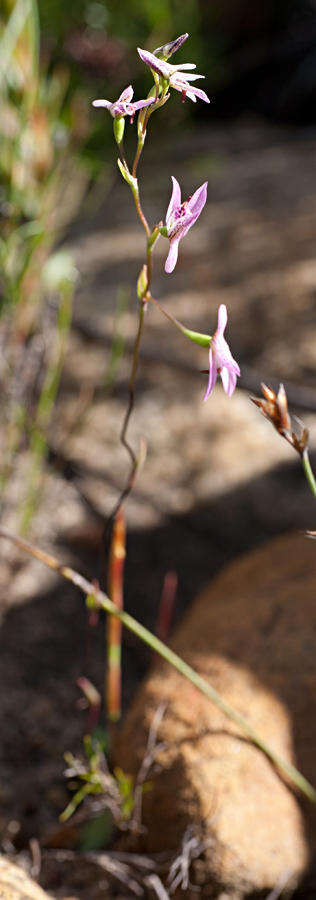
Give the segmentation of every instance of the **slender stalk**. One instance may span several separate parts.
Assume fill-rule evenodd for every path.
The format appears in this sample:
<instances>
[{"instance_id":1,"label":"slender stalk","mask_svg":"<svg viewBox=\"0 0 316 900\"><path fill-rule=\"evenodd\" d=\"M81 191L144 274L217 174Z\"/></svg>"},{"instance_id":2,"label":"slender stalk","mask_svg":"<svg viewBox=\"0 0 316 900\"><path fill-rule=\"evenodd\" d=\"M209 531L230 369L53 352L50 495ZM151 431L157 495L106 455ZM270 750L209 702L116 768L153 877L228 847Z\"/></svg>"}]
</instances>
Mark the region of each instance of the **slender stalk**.
<instances>
[{"instance_id":1,"label":"slender stalk","mask_svg":"<svg viewBox=\"0 0 316 900\"><path fill-rule=\"evenodd\" d=\"M144 144L144 137L143 137L138 140L137 148L133 164L132 173L133 177L136 177L137 167L140 159Z\"/></svg>"},{"instance_id":2,"label":"slender stalk","mask_svg":"<svg viewBox=\"0 0 316 900\"><path fill-rule=\"evenodd\" d=\"M148 121L150 116L154 110L155 106L159 96L159 79L155 80L155 84L156 90L155 95L154 102L151 107L147 108L141 128L141 134L139 135L137 147L135 156L133 164L132 173L133 177L136 177L137 168L142 152L145 141L147 127Z\"/></svg>"},{"instance_id":3,"label":"slender stalk","mask_svg":"<svg viewBox=\"0 0 316 900\"><path fill-rule=\"evenodd\" d=\"M133 468L135 470L137 463L137 459L133 449L127 440L127 433L130 417L134 407L135 381L139 358L139 351L143 328L144 320L145 306L143 302L139 304L139 316L138 327L134 347L132 361L132 365L129 382L129 401L122 427L120 436L120 440L130 456Z\"/></svg>"},{"instance_id":4,"label":"slender stalk","mask_svg":"<svg viewBox=\"0 0 316 900\"><path fill-rule=\"evenodd\" d=\"M123 139L118 143L117 144L120 156L121 159L125 167L128 168L125 152Z\"/></svg>"},{"instance_id":5,"label":"slender stalk","mask_svg":"<svg viewBox=\"0 0 316 900\"><path fill-rule=\"evenodd\" d=\"M306 479L313 495L316 497L316 483L314 475L310 463L308 451L306 446L301 456L302 464Z\"/></svg>"},{"instance_id":6,"label":"slender stalk","mask_svg":"<svg viewBox=\"0 0 316 900\"><path fill-rule=\"evenodd\" d=\"M135 381L139 358L139 351L143 328L144 321L145 305L143 301L139 305L139 316L138 327L134 347L132 361L132 367L129 382L129 398L128 405L126 410L120 435L120 442L126 450L131 460L131 468L125 485L109 517L104 530L102 540L102 548L105 543L113 522L123 503L129 495L134 485L136 475L139 463L139 459L127 438L128 427L131 415L134 407L135 385ZM103 567L100 561L100 572Z\"/></svg>"},{"instance_id":7,"label":"slender stalk","mask_svg":"<svg viewBox=\"0 0 316 900\"><path fill-rule=\"evenodd\" d=\"M177 329L184 333L184 328L178 320L170 313L152 296L149 291L145 298L152 302L163 314Z\"/></svg>"},{"instance_id":8,"label":"slender stalk","mask_svg":"<svg viewBox=\"0 0 316 900\"><path fill-rule=\"evenodd\" d=\"M151 282L152 278L153 264L152 247L151 247L147 245L147 290L149 289Z\"/></svg>"},{"instance_id":9,"label":"slender stalk","mask_svg":"<svg viewBox=\"0 0 316 900\"><path fill-rule=\"evenodd\" d=\"M238 725L247 735L250 739L273 763L311 802L316 803L316 790L300 772L291 764L281 758L257 733L246 719L222 699L216 689L156 636L129 614L119 609L102 590L71 568L60 564L56 558L3 528L0 528L0 536L10 541L25 552L41 561L80 589L90 602L93 597L96 606L118 618L127 629L133 633L167 662L209 699L230 719Z\"/></svg>"},{"instance_id":10,"label":"slender stalk","mask_svg":"<svg viewBox=\"0 0 316 900\"><path fill-rule=\"evenodd\" d=\"M192 341L200 346L209 348L212 339L210 335L197 332L191 330L187 328L181 323L159 303L156 299L152 297L150 291L146 291L145 300L152 301L168 320L186 337Z\"/></svg>"},{"instance_id":11,"label":"slender stalk","mask_svg":"<svg viewBox=\"0 0 316 900\"><path fill-rule=\"evenodd\" d=\"M151 233L147 220L143 212L140 201L138 187L136 182L136 185L131 185L131 189L133 194L135 204L138 215L146 233L147 237L149 237Z\"/></svg>"},{"instance_id":12,"label":"slender stalk","mask_svg":"<svg viewBox=\"0 0 316 900\"><path fill-rule=\"evenodd\" d=\"M135 341L129 385L129 400L120 436L120 441L127 451L131 460L131 470L126 484L116 504L109 521L111 524L123 502L132 490L138 465L138 460L132 447L127 438L127 432L130 419L134 406L135 380L139 358L139 351L143 327L146 302L145 298L140 301L138 330ZM142 125L139 117L139 138L132 171L133 180L128 180L130 185L134 199L136 210L147 237L147 291L151 285L153 263L152 256L152 248L159 234L158 229L151 230L142 209L136 175L137 166L144 144L148 119L154 107L153 103L153 107L147 110ZM159 78L156 82L155 103L159 100ZM109 522L106 529L107 534Z\"/></svg>"},{"instance_id":13,"label":"slender stalk","mask_svg":"<svg viewBox=\"0 0 316 900\"><path fill-rule=\"evenodd\" d=\"M116 504L106 528L106 533L108 533L109 526L113 521L123 502L130 493L133 487L138 465L138 459L131 445L127 439L127 434L130 418L134 408L135 382L139 359L139 350L142 336L146 303L142 300L139 305L139 315L138 328L135 340L129 384L129 400L122 427L120 437L120 441L127 451L131 460L131 468L127 482ZM152 276L152 248L153 244L150 240L152 234L141 206L138 187L136 181L136 185L130 185L134 198L136 209L147 236L147 287L149 287Z\"/></svg>"}]
</instances>

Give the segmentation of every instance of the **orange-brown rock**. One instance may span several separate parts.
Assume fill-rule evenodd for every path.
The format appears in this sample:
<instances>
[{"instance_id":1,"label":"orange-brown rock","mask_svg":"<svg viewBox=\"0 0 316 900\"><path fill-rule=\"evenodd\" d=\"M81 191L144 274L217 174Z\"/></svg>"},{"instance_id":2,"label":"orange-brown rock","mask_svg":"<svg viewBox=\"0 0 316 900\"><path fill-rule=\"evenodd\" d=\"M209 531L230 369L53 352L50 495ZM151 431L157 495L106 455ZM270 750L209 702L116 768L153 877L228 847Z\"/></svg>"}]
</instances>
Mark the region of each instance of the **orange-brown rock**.
<instances>
[{"instance_id":1,"label":"orange-brown rock","mask_svg":"<svg viewBox=\"0 0 316 900\"><path fill-rule=\"evenodd\" d=\"M0 856L0 900L52 900L52 898L37 885L26 873L23 868L14 864L4 856Z\"/></svg>"},{"instance_id":2,"label":"orange-brown rock","mask_svg":"<svg viewBox=\"0 0 316 900\"><path fill-rule=\"evenodd\" d=\"M266 758L228 718L168 665L158 662L139 692L117 742L116 760L125 771L136 772L143 757L146 741L155 710L165 700L168 705L157 736L165 745L158 758L162 768L152 780L152 790L145 794L143 816L147 832L139 840L138 848L147 851L174 850L179 847L187 823L196 823L211 843L193 876L203 883L203 896L216 896L217 889L242 897L252 890L270 889L285 877L288 885L295 884L307 867L316 842L314 808L306 801L303 805ZM172 647L210 681L227 702L243 715L280 756L293 763L316 785L316 655L315 648L316 604L316 543L301 535L286 535L228 566L199 597L175 635Z\"/></svg>"}]
</instances>

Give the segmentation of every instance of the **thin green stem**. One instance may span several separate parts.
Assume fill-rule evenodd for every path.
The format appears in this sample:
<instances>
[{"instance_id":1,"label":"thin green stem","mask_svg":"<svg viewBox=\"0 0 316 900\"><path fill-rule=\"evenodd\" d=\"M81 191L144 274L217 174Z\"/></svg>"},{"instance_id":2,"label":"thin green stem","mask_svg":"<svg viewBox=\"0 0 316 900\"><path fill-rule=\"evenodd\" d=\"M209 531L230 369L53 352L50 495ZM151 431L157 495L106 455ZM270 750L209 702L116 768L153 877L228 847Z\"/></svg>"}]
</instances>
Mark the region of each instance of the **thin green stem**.
<instances>
[{"instance_id":1,"label":"thin green stem","mask_svg":"<svg viewBox=\"0 0 316 900\"><path fill-rule=\"evenodd\" d=\"M185 330L183 325L170 313L152 296L149 291L147 296L146 294L146 299L153 303L163 314L177 329L181 331L182 334L185 334Z\"/></svg>"},{"instance_id":2,"label":"thin green stem","mask_svg":"<svg viewBox=\"0 0 316 900\"><path fill-rule=\"evenodd\" d=\"M316 498L316 483L314 475L311 466L308 451L306 447L301 456L302 464L305 475L310 488L312 493Z\"/></svg>"},{"instance_id":3,"label":"thin green stem","mask_svg":"<svg viewBox=\"0 0 316 900\"><path fill-rule=\"evenodd\" d=\"M133 177L136 177L137 167L140 159L144 144L144 137L143 137L138 140L137 148L133 164L132 173Z\"/></svg>"},{"instance_id":4,"label":"thin green stem","mask_svg":"<svg viewBox=\"0 0 316 900\"><path fill-rule=\"evenodd\" d=\"M147 245L147 290L149 291L150 284L151 284L153 268L153 263L152 248L151 246Z\"/></svg>"},{"instance_id":5,"label":"thin green stem","mask_svg":"<svg viewBox=\"0 0 316 900\"><path fill-rule=\"evenodd\" d=\"M210 700L230 719L238 725L249 738L277 767L311 802L316 803L316 790L300 772L290 763L282 759L256 732L246 718L240 714L225 701L212 685L208 682L187 663L146 628L128 613L118 609L106 594L73 569L60 564L56 558L46 553L5 529L0 528L0 536L12 542L21 549L42 562L79 588L89 600L94 599L96 606L117 617L127 629L133 633L191 683Z\"/></svg>"},{"instance_id":6,"label":"thin green stem","mask_svg":"<svg viewBox=\"0 0 316 900\"><path fill-rule=\"evenodd\" d=\"M154 110L155 106L159 96L159 78L155 83L156 90L155 95L154 102L152 106L148 107L144 116L144 119L141 125L141 134L139 135L137 147L132 169L132 173L133 177L136 177L137 168L141 156L145 141L148 121L151 114ZM141 122L141 113L139 117L139 122Z\"/></svg>"},{"instance_id":7,"label":"thin green stem","mask_svg":"<svg viewBox=\"0 0 316 900\"><path fill-rule=\"evenodd\" d=\"M120 156L121 159L125 167L128 169L125 152L123 139L118 143L117 144Z\"/></svg>"},{"instance_id":8,"label":"thin green stem","mask_svg":"<svg viewBox=\"0 0 316 900\"><path fill-rule=\"evenodd\" d=\"M186 337L198 345L204 347L209 348L211 343L212 337L209 335L193 331L187 328L181 323L160 304L156 299L152 297L151 293L148 291L146 292L145 299L153 302L158 308L175 327Z\"/></svg>"},{"instance_id":9,"label":"thin green stem","mask_svg":"<svg viewBox=\"0 0 316 900\"><path fill-rule=\"evenodd\" d=\"M136 186L131 185L131 189L133 194L135 204L138 215L146 233L147 237L149 237L151 233L147 220L143 212L140 201L138 187L136 181Z\"/></svg>"}]
</instances>

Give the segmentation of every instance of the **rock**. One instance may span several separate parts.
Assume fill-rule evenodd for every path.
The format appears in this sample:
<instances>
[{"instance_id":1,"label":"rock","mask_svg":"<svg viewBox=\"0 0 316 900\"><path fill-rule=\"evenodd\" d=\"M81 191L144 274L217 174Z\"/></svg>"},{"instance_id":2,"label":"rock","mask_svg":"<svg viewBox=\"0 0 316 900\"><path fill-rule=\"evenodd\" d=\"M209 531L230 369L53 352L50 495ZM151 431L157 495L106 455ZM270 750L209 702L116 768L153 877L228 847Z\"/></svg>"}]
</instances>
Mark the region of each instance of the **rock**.
<instances>
[{"instance_id":1,"label":"rock","mask_svg":"<svg viewBox=\"0 0 316 900\"><path fill-rule=\"evenodd\" d=\"M8 859L1 855L0 858L0 896L1 900L52 900L51 896L42 890L26 873L24 869L14 864Z\"/></svg>"},{"instance_id":2,"label":"rock","mask_svg":"<svg viewBox=\"0 0 316 900\"><path fill-rule=\"evenodd\" d=\"M143 797L143 819L147 832L139 837L137 849L149 852L178 849L188 823L195 824L210 843L192 876L203 886L203 896L216 896L224 891L242 898L252 891L270 889L286 878L287 887L295 885L305 871L316 843L315 808L307 801L302 804L259 749L252 745L243 733L210 702L169 666L159 661L140 690L117 740L115 760L126 772L136 773L143 758L149 730L156 708L167 700L167 708L156 738L165 744L158 757L161 768L157 775L150 777L152 788ZM172 642L173 648L212 683L226 701L243 715L280 756L294 763L312 783L316 785L316 731L315 698L316 671L315 630L316 544L301 534L281 537L229 565L197 599Z\"/></svg>"}]
</instances>

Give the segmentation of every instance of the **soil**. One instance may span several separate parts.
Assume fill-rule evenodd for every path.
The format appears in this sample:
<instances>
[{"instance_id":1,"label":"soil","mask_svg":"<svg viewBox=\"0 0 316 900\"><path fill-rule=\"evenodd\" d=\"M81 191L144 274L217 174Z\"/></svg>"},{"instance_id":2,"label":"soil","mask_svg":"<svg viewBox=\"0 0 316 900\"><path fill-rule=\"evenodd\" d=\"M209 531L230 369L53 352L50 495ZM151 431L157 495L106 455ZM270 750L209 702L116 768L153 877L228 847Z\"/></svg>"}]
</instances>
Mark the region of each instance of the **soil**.
<instances>
[{"instance_id":1,"label":"soil","mask_svg":"<svg viewBox=\"0 0 316 900\"><path fill-rule=\"evenodd\" d=\"M261 379L274 386L284 380L291 403L310 428L312 457L316 463L316 264L315 260L316 192L314 177L316 134L312 129L296 131L248 121L184 132L180 140L160 134L142 163L144 209L153 222L164 217L170 193L170 174L176 174L186 197L208 177L209 201L197 225L180 246L179 261L173 277L163 274L167 243L162 237L158 243L152 293L190 328L204 332L215 331L218 304L226 303L229 315L228 335L234 357L241 363L240 389L229 401L219 385L210 401L202 403L206 382L207 354L183 338L153 307L147 314L130 435L136 449L142 436L147 440L147 458L126 508L128 531L125 588L125 607L149 627L155 627L164 577L170 569L178 574L174 625L199 591L229 559L288 529L316 528L313 504L297 458L248 400L249 392L259 393ZM32 523L30 538L92 578L100 576L100 545L103 529L126 478L129 460L119 444L119 433L127 402L131 348L136 327L134 283L142 264L144 240L124 183L117 177L83 210L67 241L82 276L75 297L74 321L51 437L51 450L38 509ZM58 817L69 797L63 775L65 750L80 752L88 714L78 707L77 677L85 673L102 692L105 656L103 622L90 631L84 606L78 592L4 543L1 548L0 708L1 754L0 793L2 846L24 850L32 836L44 841L58 826ZM149 661L149 655L134 637L125 633L123 659L124 709L128 706ZM17 528L27 479L28 459L22 457L2 521L8 527ZM109 387L109 371L115 310L124 297L128 305L116 324L125 342L125 351ZM89 888L77 886L76 896L90 900Z\"/></svg>"}]
</instances>

